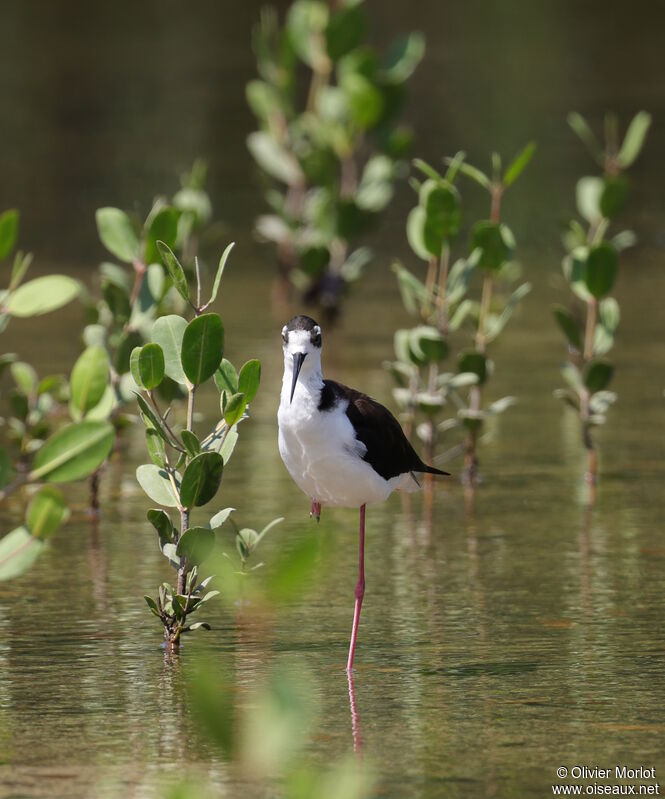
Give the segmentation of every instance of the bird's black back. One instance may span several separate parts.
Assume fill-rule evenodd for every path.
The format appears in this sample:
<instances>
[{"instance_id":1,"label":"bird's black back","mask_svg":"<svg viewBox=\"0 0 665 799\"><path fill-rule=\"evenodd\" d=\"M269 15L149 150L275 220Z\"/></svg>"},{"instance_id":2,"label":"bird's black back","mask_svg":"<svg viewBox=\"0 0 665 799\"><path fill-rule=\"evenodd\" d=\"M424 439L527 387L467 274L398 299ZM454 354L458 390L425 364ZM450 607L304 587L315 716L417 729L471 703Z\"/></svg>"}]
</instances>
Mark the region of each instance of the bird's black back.
<instances>
[{"instance_id":1,"label":"bird's black back","mask_svg":"<svg viewBox=\"0 0 665 799\"><path fill-rule=\"evenodd\" d=\"M367 395L333 380L325 380L318 407L319 411L329 411L339 402L344 400L348 402L346 414L355 430L357 439L365 445L367 451L363 457L381 477L387 480L407 472L423 472L444 475L448 473L424 464L407 439L398 421L388 409Z\"/></svg>"}]
</instances>

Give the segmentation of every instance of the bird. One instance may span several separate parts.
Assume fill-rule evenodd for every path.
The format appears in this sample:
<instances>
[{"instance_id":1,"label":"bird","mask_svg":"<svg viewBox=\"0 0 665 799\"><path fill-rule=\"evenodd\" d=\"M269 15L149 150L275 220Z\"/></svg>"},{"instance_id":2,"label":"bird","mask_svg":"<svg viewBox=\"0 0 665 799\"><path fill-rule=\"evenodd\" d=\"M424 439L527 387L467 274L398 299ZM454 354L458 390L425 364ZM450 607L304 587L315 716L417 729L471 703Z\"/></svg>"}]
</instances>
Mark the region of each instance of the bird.
<instances>
[{"instance_id":1,"label":"bird","mask_svg":"<svg viewBox=\"0 0 665 799\"><path fill-rule=\"evenodd\" d=\"M359 391L323 377L321 360L322 350L322 331L317 322L309 316L296 315L282 329L284 369L278 414L278 443L280 455L294 482L311 500L311 515L319 521L322 506L360 508L359 545L359 574L355 592L354 616L346 672L352 674L362 604L365 591L364 554L366 506L384 501L393 490L416 491L420 486L417 474L449 475L449 473L424 463L413 448L393 414L379 402Z\"/></svg>"}]
</instances>

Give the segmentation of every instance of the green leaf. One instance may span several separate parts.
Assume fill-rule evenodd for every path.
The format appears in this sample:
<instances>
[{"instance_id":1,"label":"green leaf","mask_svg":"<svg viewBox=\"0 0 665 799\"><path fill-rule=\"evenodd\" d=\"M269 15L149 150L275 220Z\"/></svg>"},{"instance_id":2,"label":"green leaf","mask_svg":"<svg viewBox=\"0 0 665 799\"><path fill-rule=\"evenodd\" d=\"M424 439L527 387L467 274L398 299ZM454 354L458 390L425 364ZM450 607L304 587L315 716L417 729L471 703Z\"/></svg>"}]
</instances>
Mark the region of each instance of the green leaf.
<instances>
[{"instance_id":1,"label":"green leaf","mask_svg":"<svg viewBox=\"0 0 665 799\"><path fill-rule=\"evenodd\" d=\"M86 349L78 358L72 370L70 381L70 404L81 417L99 403L109 383L109 364L107 351L101 347L93 346Z\"/></svg>"},{"instance_id":2,"label":"green leaf","mask_svg":"<svg viewBox=\"0 0 665 799\"><path fill-rule=\"evenodd\" d=\"M463 162L459 164L459 172L472 180L485 189L489 190L491 182L488 176L479 169L468 163ZM446 159L446 163L452 163L453 159Z\"/></svg>"},{"instance_id":3,"label":"green leaf","mask_svg":"<svg viewBox=\"0 0 665 799\"><path fill-rule=\"evenodd\" d=\"M603 216L607 218L612 218L618 214L624 207L628 194L628 181L622 176L605 178L602 192L599 203L599 207Z\"/></svg>"},{"instance_id":4,"label":"green leaf","mask_svg":"<svg viewBox=\"0 0 665 799\"><path fill-rule=\"evenodd\" d=\"M603 159L603 151L601 146L585 119L578 112L571 112L568 116L567 120L569 125L574 132L585 145L596 160L601 164Z\"/></svg>"},{"instance_id":5,"label":"green leaf","mask_svg":"<svg viewBox=\"0 0 665 799\"><path fill-rule=\"evenodd\" d=\"M588 290L596 299L600 299L610 291L614 284L618 267L618 257L616 252L610 244L605 242L595 246L590 249L587 257L584 278L585 284Z\"/></svg>"},{"instance_id":6,"label":"green leaf","mask_svg":"<svg viewBox=\"0 0 665 799\"><path fill-rule=\"evenodd\" d=\"M210 305L214 302L218 294L220 284L225 269L226 263L231 251L234 246L234 242L231 242L226 248L221 256L213 287L212 293L209 302Z\"/></svg>"},{"instance_id":7,"label":"green leaf","mask_svg":"<svg viewBox=\"0 0 665 799\"><path fill-rule=\"evenodd\" d=\"M168 507L179 507L179 500L177 494L165 469L159 467L153 464L145 464L138 467L136 471L136 477L141 487L149 498L161 505ZM177 474L175 478L176 487L179 491L179 482Z\"/></svg>"},{"instance_id":8,"label":"green leaf","mask_svg":"<svg viewBox=\"0 0 665 799\"><path fill-rule=\"evenodd\" d=\"M521 174L531 160L536 148L535 142L529 142L519 154L514 159L505 171L503 182L505 187L510 187Z\"/></svg>"},{"instance_id":9,"label":"green leaf","mask_svg":"<svg viewBox=\"0 0 665 799\"><path fill-rule=\"evenodd\" d=\"M647 133L651 123L651 115L644 111L639 111L632 120L625 135L617 160L623 168L629 167L634 162L641 152Z\"/></svg>"},{"instance_id":10,"label":"green leaf","mask_svg":"<svg viewBox=\"0 0 665 799\"><path fill-rule=\"evenodd\" d=\"M517 288L511 295L502 311L498 316L492 315L487 325L486 336L486 342L491 342L500 334L523 298L529 294L532 288L530 283L524 283Z\"/></svg>"},{"instance_id":11,"label":"green leaf","mask_svg":"<svg viewBox=\"0 0 665 799\"><path fill-rule=\"evenodd\" d=\"M350 114L353 121L361 130L369 130L377 123L384 109L384 98L380 91L365 77L356 73L350 73L342 76L341 87L348 100Z\"/></svg>"},{"instance_id":12,"label":"green leaf","mask_svg":"<svg viewBox=\"0 0 665 799\"><path fill-rule=\"evenodd\" d=\"M45 545L43 541L31 535L24 525L12 531L0 540L0 582L16 578L29 568L33 564Z\"/></svg>"},{"instance_id":13,"label":"green leaf","mask_svg":"<svg viewBox=\"0 0 665 799\"><path fill-rule=\"evenodd\" d=\"M186 276L182 266L173 252L167 244L159 240L155 243L169 275L176 289L185 301L189 302L189 290Z\"/></svg>"},{"instance_id":14,"label":"green leaf","mask_svg":"<svg viewBox=\"0 0 665 799\"><path fill-rule=\"evenodd\" d=\"M198 565L208 558L214 548L215 535L212 529L200 527L193 527L185 531L179 540L176 550L177 555L181 557L186 557L188 565Z\"/></svg>"},{"instance_id":15,"label":"green leaf","mask_svg":"<svg viewBox=\"0 0 665 799\"><path fill-rule=\"evenodd\" d=\"M425 242L426 210L419 205L412 209L407 218L406 231L409 244L416 255L424 261L428 261L431 257Z\"/></svg>"},{"instance_id":16,"label":"green leaf","mask_svg":"<svg viewBox=\"0 0 665 799\"><path fill-rule=\"evenodd\" d=\"M561 368L561 372L564 379L573 390L578 394L582 391L584 386L582 376L580 371L573 363L566 363Z\"/></svg>"},{"instance_id":17,"label":"green leaf","mask_svg":"<svg viewBox=\"0 0 665 799\"><path fill-rule=\"evenodd\" d=\"M32 254L24 254L19 250L14 257L9 287L10 292L11 291L15 290L24 278L32 262Z\"/></svg>"},{"instance_id":18,"label":"green leaf","mask_svg":"<svg viewBox=\"0 0 665 799\"><path fill-rule=\"evenodd\" d=\"M4 488L12 479L14 475L13 464L10 456L6 449L0 446L0 488Z\"/></svg>"},{"instance_id":19,"label":"green leaf","mask_svg":"<svg viewBox=\"0 0 665 799\"><path fill-rule=\"evenodd\" d=\"M147 518L155 529L157 531L161 547L165 544L174 543L176 538L174 526L168 514L163 509L150 509L147 513Z\"/></svg>"},{"instance_id":20,"label":"green leaf","mask_svg":"<svg viewBox=\"0 0 665 799\"><path fill-rule=\"evenodd\" d=\"M233 426L228 432L225 437L222 445L220 449L220 454L225 465L228 464L237 443L239 435L236 426Z\"/></svg>"},{"instance_id":21,"label":"green leaf","mask_svg":"<svg viewBox=\"0 0 665 799\"><path fill-rule=\"evenodd\" d=\"M19 217L19 213L16 209L11 209L0 214L0 260L4 259L12 250L16 241L18 235Z\"/></svg>"},{"instance_id":22,"label":"green leaf","mask_svg":"<svg viewBox=\"0 0 665 799\"><path fill-rule=\"evenodd\" d=\"M604 181L598 177L583 177L577 182L576 189L576 200L579 213L588 223L596 223L601 216L600 203L604 188Z\"/></svg>"},{"instance_id":23,"label":"green leaf","mask_svg":"<svg viewBox=\"0 0 665 799\"><path fill-rule=\"evenodd\" d=\"M276 114L281 114L281 99L278 91L270 84L260 80L251 80L246 86L245 91L247 102L255 116L264 121L268 121Z\"/></svg>"},{"instance_id":24,"label":"green leaf","mask_svg":"<svg viewBox=\"0 0 665 799\"><path fill-rule=\"evenodd\" d=\"M570 345L580 352L582 348L582 337L580 327L578 323L568 309L561 305L555 305L552 310L555 318L560 328L563 332Z\"/></svg>"},{"instance_id":25,"label":"green leaf","mask_svg":"<svg viewBox=\"0 0 665 799\"><path fill-rule=\"evenodd\" d=\"M238 375L232 363L225 358L222 358L219 368L215 373L215 383L220 392L224 391L228 394L235 394L238 390Z\"/></svg>"},{"instance_id":26,"label":"green leaf","mask_svg":"<svg viewBox=\"0 0 665 799\"><path fill-rule=\"evenodd\" d=\"M421 325L414 328L410 331L409 342L410 348L419 360L428 363L438 362L444 360L448 354L449 348L444 336L433 326Z\"/></svg>"},{"instance_id":27,"label":"green leaf","mask_svg":"<svg viewBox=\"0 0 665 799\"><path fill-rule=\"evenodd\" d=\"M257 393L259 387L261 375L261 366L260 361L256 359L252 359L244 364L241 369L238 378L238 385L237 390L245 395L245 400L247 404L251 403L254 399Z\"/></svg>"},{"instance_id":28,"label":"green leaf","mask_svg":"<svg viewBox=\"0 0 665 799\"><path fill-rule=\"evenodd\" d=\"M201 445L197 436L192 432L186 429L183 429L180 434L186 449L189 456L193 458L201 453Z\"/></svg>"},{"instance_id":29,"label":"green leaf","mask_svg":"<svg viewBox=\"0 0 665 799\"><path fill-rule=\"evenodd\" d=\"M158 344L153 342L145 345L140 350L138 358L138 370L142 385L149 391L153 390L162 382L165 372L165 363L164 354L161 348Z\"/></svg>"},{"instance_id":30,"label":"green leaf","mask_svg":"<svg viewBox=\"0 0 665 799\"><path fill-rule=\"evenodd\" d=\"M178 234L178 224L181 214L179 210L173 207L167 206L162 208L152 217L146 239L144 262L147 264L158 263L160 260L160 252L157 245L158 241L162 241L167 246L172 249L175 248Z\"/></svg>"},{"instance_id":31,"label":"green leaf","mask_svg":"<svg viewBox=\"0 0 665 799\"><path fill-rule=\"evenodd\" d=\"M221 319L218 314L208 313L195 318L187 325L182 339L181 360L184 373L193 385L198 385L204 382L216 372L222 359L224 343L224 332Z\"/></svg>"},{"instance_id":32,"label":"green leaf","mask_svg":"<svg viewBox=\"0 0 665 799\"><path fill-rule=\"evenodd\" d=\"M297 160L291 153L279 144L267 132L259 131L250 134L247 138L247 145L250 152L259 166L270 176L289 185L294 185L303 182L303 173Z\"/></svg>"},{"instance_id":33,"label":"green leaf","mask_svg":"<svg viewBox=\"0 0 665 799\"><path fill-rule=\"evenodd\" d=\"M612 379L614 371L614 367L606 360L595 360L588 365L585 371L584 378L584 383L591 394L606 389Z\"/></svg>"},{"instance_id":34,"label":"green leaf","mask_svg":"<svg viewBox=\"0 0 665 799\"><path fill-rule=\"evenodd\" d=\"M230 516L236 509L228 507L222 510L217 513L210 518L209 524L210 528L214 529L218 528L227 521Z\"/></svg>"},{"instance_id":35,"label":"green leaf","mask_svg":"<svg viewBox=\"0 0 665 799\"><path fill-rule=\"evenodd\" d=\"M478 376L478 385L484 384L488 376L487 359L485 355L479 352L473 351L467 351L460 354L458 358L458 372L463 373L472 373Z\"/></svg>"},{"instance_id":36,"label":"green leaf","mask_svg":"<svg viewBox=\"0 0 665 799\"><path fill-rule=\"evenodd\" d=\"M247 403L244 393L236 393L229 398L224 409L224 419L229 428L231 427L239 421L243 416L246 409Z\"/></svg>"},{"instance_id":37,"label":"green leaf","mask_svg":"<svg viewBox=\"0 0 665 799\"><path fill-rule=\"evenodd\" d=\"M139 371L138 364L140 354L142 347L140 346L135 346L131 352L129 362L129 370L134 381L139 388L144 391L145 387L142 382L141 376Z\"/></svg>"},{"instance_id":38,"label":"green leaf","mask_svg":"<svg viewBox=\"0 0 665 799\"><path fill-rule=\"evenodd\" d=\"M145 430L146 443L146 447L151 460L154 464L161 468L166 467L166 452L164 438L156 429L151 427Z\"/></svg>"},{"instance_id":39,"label":"green leaf","mask_svg":"<svg viewBox=\"0 0 665 799\"><path fill-rule=\"evenodd\" d=\"M6 298L5 307L6 312L13 316L21 318L42 315L55 310L65 305L75 298L80 292L81 287L79 282L69 277L62 275L48 275L28 281L20 286Z\"/></svg>"},{"instance_id":40,"label":"green leaf","mask_svg":"<svg viewBox=\"0 0 665 799\"><path fill-rule=\"evenodd\" d=\"M144 595L144 598L152 613L156 616L161 619L161 615L157 603L152 598L147 595Z\"/></svg>"},{"instance_id":41,"label":"green leaf","mask_svg":"<svg viewBox=\"0 0 665 799\"><path fill-rule=\"evenodd\" d=\"M180 384L187 385L187 379L181 363L181 353L184 334L187 327L187 322L183 317L173 314L164 316L156 320L153 326L151 335L152 341L160 346L164 356L165 368L165 374L173 380Z\"/></svg>"},{"instance_id":42,"label":"green leaf","mask_svg":"<svg viewBox=\"0 0 665 799\"><path fill-rule=\"evenodd\" d=\"M397 39L389 49L380 76L387 82L397 84L403 83L409 79L424 56L425 50L425 38L420 32L412 32Z\"/></svg>"},{"instance_id":43,"label":"green leaf","mask_svg":"<svg viewBox=\"0 0 665 799\"><path fill-rule=\"evenodd\" d=\"M172 437L168 431L162 419L153 408L152 408L141 394L134 392L135 396L146 425L154 429L165 442L177 449L183 450Z\"/></svg>"},{"instance_id":44,"label":"green leaf","mask_svg":"<svg viewBox=\"0 0 665 799\"><path fill-rule=\"evenodd\" d=\"M458 234L461 223L461 210L459 194L453 185L433 181L428 179L423 184L419 193L420 206L425 209L425 219L423 233L425 247L431 256L439 258L441 254L444 244L448 243Z\"/></svg>"},{"instance_id":45,"label":"green leaf","mask_svg":"<svg viewBox=\"0 0 665 799\"><path fill-rule=\"evenodd\" d=\"M18 389L25 395L30 395L34 392L38 385L38 376L34 368L29 364L20 361L12 362L9 368L13 379Z\"/></svg>"},{"instance_id":46,"label":"green leaf","mask_svg":"<svg viewBox=\"0 0 665 799\"><path fill-rule=\"evenodd\" d=\"M53 486L43 486L32 498L26 512L26 524L32 535L39 539L44 540L51 535L69 518L70 512L60 491Z\"/></svg>"},{"instance_id":47,"label":"green leaf","mask_svg":"<svg viewBox=\"0 0 665 799\"><path fill-rule=\"evenodd\" d=\"M222 456L215 452L203 452L190 461L184 472L180 492L181 502L184 507L203 506L214 497L221 482L224 464Z\"/></svg>"},{"instance_id":48,"label":"green leaf","mask_svg":"<svg viewBox=\"0 0 665 799\"><path fill-rule=\"evenodd\" d=\"M491 271L498 271L503 264L512 257L512 248L509 241L510 237L506 227L490 221L478 221L472 229L471 250L479 250L480 254L478 264L479 268Z\"/></svg>"},{"instance_id":49,"label":"green leaf","mask_svg":"<svg viewBox=\"0 0 665 799\"><path fill-rule=\"evenodd\" d=\"M40 479L49 482L68 482L81 479L91 474L105 461L112 451L115 438L114 426L104 421L84 420L66 426L51 436L37 452L29 478L32 482Z\"/></svg>"},{"instance_id":50,"label":"green leaf","mask_svg":"<svg viewBox=\"0 0 665 799\"><path fill-rule=\"evenodd\" d=\"M129 263L140 258L140 242L129 217L121 209L106 207L96 210L96 221L99 237L106 249L121 261Z\"/></svg>"},{"instance_id":51,"label":"green leaf","mask_svg":"<svg viewBox=\"0 0 665 799\"><path fill-rule=\"evenodd\" d=\"M359 46L363 42L365 35L366 20L362 3L343 5L332 11L325 31L327 51L329 56L334 63L345 55Z\"/></svg>"}]
</instances>

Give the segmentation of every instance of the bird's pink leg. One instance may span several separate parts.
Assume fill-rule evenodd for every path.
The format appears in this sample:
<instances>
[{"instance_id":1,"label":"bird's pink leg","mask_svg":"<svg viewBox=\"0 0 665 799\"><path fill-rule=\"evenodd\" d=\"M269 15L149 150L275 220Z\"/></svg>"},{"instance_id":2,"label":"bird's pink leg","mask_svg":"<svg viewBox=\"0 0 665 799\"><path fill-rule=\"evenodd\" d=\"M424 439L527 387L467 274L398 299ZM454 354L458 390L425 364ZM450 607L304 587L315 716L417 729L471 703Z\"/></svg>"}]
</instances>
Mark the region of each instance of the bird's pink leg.
<instances>
[{"instance_id":1,"label":"bird's pink leg","mask_svg":"<svg viewBox=\"0 0 665 799\"><path fill-rule=\"evenodd\" d=\"M347 672L351 673L353 666L359 621L365 587L364 570L364 546L365 524L365 517L366 505L362 505L360 509L359 553L359 576L355 591L355 604L352 633L347 664Z\"/></svg>"},{"instance_id":2,"label":"bird's pink leg","mask_svg":"<svg viewBox=\"0 0 665 799\"><path fill-rule=\"evenodd\" d=\"M321 503L313 499L311 504L310 519L312 516L316 517L317 522L319 522L321 513Z\"/></svg>"}]
</instances>

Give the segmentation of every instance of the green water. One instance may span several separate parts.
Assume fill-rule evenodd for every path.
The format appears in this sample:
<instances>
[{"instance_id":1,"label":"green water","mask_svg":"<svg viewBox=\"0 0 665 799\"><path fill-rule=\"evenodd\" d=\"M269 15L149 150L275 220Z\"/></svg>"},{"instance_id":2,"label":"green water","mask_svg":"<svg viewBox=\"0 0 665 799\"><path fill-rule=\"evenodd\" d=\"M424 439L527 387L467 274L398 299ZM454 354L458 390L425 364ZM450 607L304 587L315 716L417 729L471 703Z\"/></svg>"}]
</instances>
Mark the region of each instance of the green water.
<instances>
[{"instance_id":1,"label":"green water","mask_svg":"<svg viewBox=\"0 0 665 799\"><path fill-rule=\"evenodd\" d=\"M427 30L430 53L414 84L411 108L422 153L432 157L464 145L477 158L494 143L510 152L534 136L540 156L506 205L506 219L524 244L519 255L534 290L493 351L496 367L488 398L516 394L521 401L493 424L480 452L483 482L472 514L455 477L438 486L430 523L419 497L406 507L398 496L368 511L365 593L355 679L358 730L365 761L376 770L376 797L538 797L551 795L557 766L645 766L663 775L665 524L662 487L665 474L663 298L663 87L659 45L661 10L638 2L626 20L618 3L548 3L499 4L371 4L379 39L406 25ZM94 9L71 2L30 15L27 4L7 4L8 37L2 59L2 206L19 205L25 220L22 243L37 252L37 271L57 268L90 282L102 253L95 236L92 211L98 204L145 205L156 190L172 188L174 169L200 153L210 158L213 204L237 245L218 307L227 327L228 355L235 363L256 355L263 361L262 387L222 488L219 506L234 505L240 521L257 527L279 515L287 517L261 550L266 569L305 536L317 536L331 557L322 576L272 620L259 623L236 607L209 606L214 630L187 641L179 663L165 663L159 634L141 599L170 574L144 519L149 503L133 480L133 468L145 459L141 435L129 435L103 478L101 519L96 529L85 519L86 490L72 487L73 518L27 575L0 588L0 797L159 796L154 782L186 766L212 783L220 796L274 795L245 780L198 738L182 686L198 653L232 670L239 691L260 680L277 660L311 673L322 717L306 748L307 758L322 765L353 751L354 739L345 669L356 575L357 513L326 509L318 527L308 519L309 507L282 467L276 447L276 412L281 374L280 328L293 309L275 302L270 256L251 240L251 219L262 203L242 142L252 123L243 105L242 84L253 72L246 39L257 5L203 2L189 15L172 3ZM574 178L589 165L563 122L572 106L598 117L608 105L628 113L645 106L657 116L649 145L634 173L633 208L627 220L639 233L641 246L626 255L616 291L623 315L615 355L618 402L598 438L602 476L595 510L584 508L584 458L575 417L552 398L563 350L548 309L559 298L557 222L572 205ZM408 257L400 226L410 198L405 187L373 241L378 258L350 297L340 326L325 337L325 372L392 405L390 379L380 366L391 354L392 330L405 319L388 266L395 253ZM2 342L45 370L68 369L79 348L80 312L71 309L40 323L13 323ZM0 526L10 530L21 512L14 504L0 510ZM471 206L480 209L481 199L468 190Z\"/></svg>"}]
</instances>

